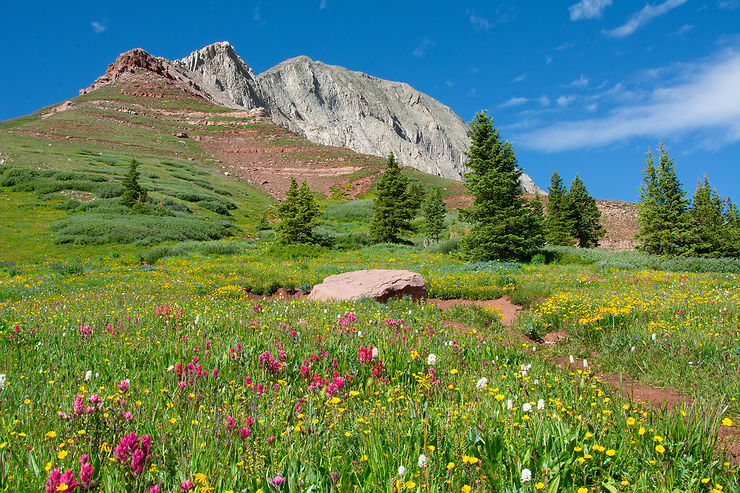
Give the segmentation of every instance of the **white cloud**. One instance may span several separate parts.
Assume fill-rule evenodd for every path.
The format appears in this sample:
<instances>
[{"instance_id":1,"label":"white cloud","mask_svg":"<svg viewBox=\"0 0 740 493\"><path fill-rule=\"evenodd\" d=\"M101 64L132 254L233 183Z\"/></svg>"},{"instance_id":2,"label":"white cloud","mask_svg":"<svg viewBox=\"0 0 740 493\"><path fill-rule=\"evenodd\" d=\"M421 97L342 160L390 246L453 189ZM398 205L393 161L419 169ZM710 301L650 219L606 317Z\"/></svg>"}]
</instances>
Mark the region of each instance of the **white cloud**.
<instances>
[{"instance_id":1,"label":"white cloud","mask_svg":"<svg viewBox=\"0 0 740 493\"><path fill-rule=\"evenodd\" d=\"M552 63L552 57L548 55L547 57L546 55L546 64L548 64Z\"/></svg>"},{"instance_id":2,"label":"white cloud","mask_svg":"<svg viewBox=\"0 0 740 493\"><path fill-rule=\"evenodd\" d=\"M726 142L740 141L740 85L736 83L740 78L740 53L731 50L713 61L687 66L683 76L679 76L673 85L653 89L645 101L630 103L617 107L604 117L557 123L523 134L519 140L526 147L548 152L604 146L638 136L644 136L656 139L665 136L699 132L704 130L711 131L714 138Z\"/></svg>"},{"instance_id":3,"label":"white cloud","mask_svg":"<svg viewBox=\"0 0 740 493\"><path fill-rule=\"evenodd\" d=\"M722 0L717 3L719 9L721 9L732 10L738 8L740 5L740 0Z\"/></svg>"},{"instance_id":4,"label":"white cloud","mask_svg":"<svg viewBox=\"0 0 740 493\"><path fill-rule=\"evenodd\" d=\"M104 32L107 28L107 27L103 22L97 21L93 21L92 20L91 25L96 35L97 34Z\"/></svg>"},{"instance_id":5,"label":"white cloud","mask_svg":"<svg viewBox=\"0 0 740 493\"><path fill-rule=\"evenodd\" d=\"M557 98L556 102L558 106L565 107L567 106L576 99L576 96L561 96Z\"/></svg>"},{"instance_id":6,"label":"white cloud","mask_svg":"<svg viewBox=\"0 0 740 493\"><path fill-rule=\"evenodd\" d=\"M448 87L452 87L456 84L455 83L449 80L446 80L445 83L446 86Z\"/></svg>"},{"instance_id":7,"label":"white cloud","mask_svg":"<svg viewBox=\"0 0 740 493\"><path fill-rule=\"evenodd\" d=\"M678 36L682 36L682 35L687 33L692 30L694 26L689 24L685 24L674 33L674 35Z\"/></svg>"},{"instance_id":8,"label":"white cloud","mask_svg":"<svg viewBox=\"0 0 740 493\"><path fill-rule=\"evenodd\" d=\"M571 48L575 46L575 43L571 41L567 42L566 42L556 47L555 46L555 50L560 51Z\"/></svg>"},{"instance_id":9,"label":"white cloud","mask_svg":"<svg viewBox=\"0 0 740 493\"><path fill-rule=\"evenodd\" d=\"M527 79L527 75L528 74L524 73L520 75L515 77L513 80L513 82L522 82Z\"/></svg>"},{"instance_id":10,"label":"white cloud","mask_svg":"<svg viewBox=\"0 0 740 493\"><path fill-rule=\"evenodd\" d=\"M540 96L542 97L538 98L538 102L543 106L549 106L551 102L550 98L546 96Z\"/></svg>"},{"instance_id":11,"label":"white cloud","mask_svg":"<svg viewBox=\"0 0 740 493\"><path fill-rule=\"evenodd\" d=\"M579 78L570 82L567 86L577 88L583 88L589 85L589 79L584 75L586 74L581 74Z\"/></svg>"},{"instance_id":12,"label":"white cloud","mask_svg":"<svg viewBox=\"0 0 740 493\"><path fill-rule=\"evenodd\" d=\"M522 97L512 97L507 101L499 105L500 108L519 106L528 102L529 100L528 98Z\"/></svg>"},{"instance_id":13,"label":"white cloud","mask_svg":"<svg viewBox=\"0 0 740 493\"><path fill-rule=\"evenodd\" d=\"M688 0L667 0L658 5L646 4L644 8L632 15L628 21L623 25L613 29L604 31L608 36L618 38L629 36L642 26L650 21L654 18L665 14L671 10L686 3Z\"/></svg>"},{"instance_id":14,"label":"white cloud","mask_svg":"<svg viewBox=\"0 0 740 493\"><path fill-rule=\"evenodd\" d=\"M326 8L327 6L327 0L321 0L320 4L319 5L319 9L322 10Z\"/></svg>"},{"instance_id":15,"label":"white cloud","mask_svg":"<svg viewBox=\"0 0 740 493\"><path fill-rule=\"evenodd\" d=\"M425 37L421 41L419 45L414 49L413 54L416 57L424 57L428 48L435 45L434 41L430 40L430 39Z\"/></svg>"},{"instance_id":16,"label":"white cloud","mask_svg":"<svg viewBox=\"0 0 740 493\"><path fill-rule=\"evenodd\" d=\"M594 112L598 109L598 103L594 103L590 104L585 107L586 111L593 113Z\"/></svg>"},{"instance_id":17,"label":"white cloud","mask_svg":"<svg viewBox=\"0 0 740 493\"><path fill-rule=\"evenodd\" d=\"M264 26L265 22L262 17L261 12L261 4L256 4L253 10L253 20L260 24Z\"/></svg>"},{"instance_id":18,"label":"white cloud","mask_svg":"<svg viewBox=\"0 0 740 493\"><path fill-rule=\"evenodd\" d=\"M488 30L494 25L490 21L484 18L478 16L474 13L469 13L469 20L473 25L475 29L480 30Z\"/></svg>"},{"instance_id":19,"label":"white cloud","mask_svg":"<svg viewBox=\"0 0 740 493\"><path fill-rule=\"evenodd\" d=\"M577 3L569 6L570 18L572 21L576 21L586 19L591 19L600 18L604 9L613 4L612 0L582 0Z\"/></svg>"}]
</instances>

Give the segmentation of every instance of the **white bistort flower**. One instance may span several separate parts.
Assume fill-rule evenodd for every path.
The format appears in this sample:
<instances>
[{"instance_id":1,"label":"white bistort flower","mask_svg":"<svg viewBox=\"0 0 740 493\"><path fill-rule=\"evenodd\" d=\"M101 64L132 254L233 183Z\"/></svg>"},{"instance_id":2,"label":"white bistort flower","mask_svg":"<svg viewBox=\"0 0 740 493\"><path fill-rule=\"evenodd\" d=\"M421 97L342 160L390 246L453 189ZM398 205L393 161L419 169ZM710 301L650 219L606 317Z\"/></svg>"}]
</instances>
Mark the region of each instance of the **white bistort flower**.
<instances>
[{"instance_id":1,"label":"white bistort flower","mask_svg":"<svg viewBox=\"0 0 740 493\"><path fill-rule=\"evenodd\" d=\"M522 407L522 411L526 413L531 411L532 407L530 403L524 403Z\"/></svg>"},{"instance_id":2,"label":"white bistort flower","mask_svg":"<svg viewBox=\"0 0 740 493\"><path fill-rule=\"evenodd\" d=\"M92 377L92 372L91 370L87 370L85 374L85 381L89 381Z\"/></svg>"},{"instance_id":3,"label":"white bistort flower","mask_svg":"<svg viewBox=\"0 0 740 493\"><path fill-rule=\"evenodd\" d=\"M435 365L437 361L437 356L433 353L428 354L427 363L429 366L433 366Z\"/></svg>"},{"instance_id":4,"label":"white bistort flower","mask_svg":"<svg viewBox=\"0 0 740 493\"><path fill-rule=\"evenodd\" d=\"M482 378L478 380L476 384L476 388L479 390L483 390L487 384L488 381L486 377L482 377Z\"/></svg>"},{"instance_id":5,"label":"white bistort flower","mask_svg":"<svg viewBox=\"0 0 740 493\"><path fill-rule=\"evenodd\" d=\"M545 407L545 403L544 399L539 399L537 403L537 409L539 410L543 410Z\"/></svg>"},{"instance_id":6,"label":"white bistort flower","mask_svg":"<svg viewBox=\"0 0 740 493\"><path fill-rule=\"evenodd\" d=\"M0 390L3 390L5 386L6 382L6 374L0 374Z\"/></svg>"},{"instance_id":7,"label":"white bistort flower","mask_svg":"<svg viewBox=\"0 0 740 493\"><path fill-rule=\"evenodd\" d=\"M521 482L523 483L531 481L532 475L530 470L526 468L522 470L521 475Z\"/></svg>"},{"instance_id":8,"label":"white bistort flower","mask_svg":"<svg viewBox=\"0 0 740 493\"><path fill-rule=\"evenodd\" d=\"M513 401L510 399L508 399L507 402L507 410L511 410L513 406Z\"/></svg>"},{"instance_id":9,"label":"white bistort flower","mask_svg":"<svg viewBox=\"0 0 740 493\"><path fill-rule=\"evenodd\" d=\"M405 467L402 464L398 469L398 475L402 477L405 475L406 471Z\"/></svg>"},{"instance_id":10,"label":"white bistort flower","mask_svg":"<svg viewBox=\"0 0 740 493\"><path fill-rule=\"evenodd\" d=\"M428 458L423 454L421 454L418 459L418 466L419 468L423 468L427 466L428 460Z\"/></svg>"},{"instance_id":11,"label":"white bistort flower","mask_svg":"<svg viewBox=\"0 0 740 493\"><path fill-rule=\"evenodd\" d=\"M377 347L373 347L372 353L372 357L374 358L378 358L379 356L379 351Z\"/></svg>"}]
</instances>

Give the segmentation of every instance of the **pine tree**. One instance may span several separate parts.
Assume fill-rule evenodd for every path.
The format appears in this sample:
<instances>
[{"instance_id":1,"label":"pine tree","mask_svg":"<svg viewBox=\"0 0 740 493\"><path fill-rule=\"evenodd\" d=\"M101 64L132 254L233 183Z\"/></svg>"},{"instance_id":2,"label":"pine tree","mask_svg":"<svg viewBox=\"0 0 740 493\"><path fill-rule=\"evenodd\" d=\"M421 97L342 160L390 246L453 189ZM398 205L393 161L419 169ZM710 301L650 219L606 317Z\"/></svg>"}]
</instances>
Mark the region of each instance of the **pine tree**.
<instances>
[{"instance_id":1,"label":"pine tree","mask_svg":"<svg viewBox=\"0 0 740 493\"><path fill-rule=\"evenodd\" d=\"M675 171L675 162L671 159L662 143L657 147L660 153L659 168L655 169L652 153L648 152L638 208L638 220L640 224L637 238L640 242L639 249L649 253L667 255L682 255L690 252L690 238L688 218L688 200Z\"/></svg>"},{"instance_id":2,"label":"pine tree","mask_svg":"<svg viewBox=\"0 0 740 493\"><path fill-rule=\"evenodd\" d=\"M440 234L444 231L445 223L446 207L441 195L441 190L435 187L428 196L423 205L424 225L424 230L428 238L438 243Z\"/></svg>"},{"instance_id":3,"label":"pine tree","mask_svg":"<svg viewBox=\"0 0 740 493\"><path fill-rule=\"evenodd\" d=\"M473 224L465 243L467 253L474 258L485 260L498 259L525 259L544 244L544 237L541 214L539 218L532 206L520 197L519 178L522 172L518 165L514 150L510 142L501 142L499 130L492 127L493 119L484 112L476 114L470 128L471 145L466 153L467 159L466 164L472 171L465 176L465 183L474 199L473 204L463 212L464 218Z\"/></svg>"},{"instance_id":4,"label":"pine tree","mask_svg":"<svg viewBox=\"0 0 740 493\"><path fill-rule=\"evenodd\" d=\"M277 215L280 220L276 228L277 237L284 243L309 243L313 242L312 230L317 220L318 210L313 194L305 181L301 185L300 190L294 177L291 177L291 182L285 198L277 207Z\"/></svg>"},{"instance_id":5,"label":"pine tree","mask_svg":"<svg viewBox=\"0 0 740 493\"><path fill-rule=\"evenodd\" d=\"M549 245L559 245L570 246L574 243L572 231L573 227L573 222L569 213L569 208L566 199L567 189L564 187L563 182L557 171L554 171L548 190L547 215L545 221L545 239Z\"/></svg>"},{"instance_id":6,"label":"pine tree","mask_svg":"<svg viewBox=\"0 0 740 493\"><path fill-rule=\"evenodd\" d=\"M577 174L570 186L566 196L569 217L572 222L572 235L577 241L580 248L594 248L598 246L601 239L605 234L605 230L600 223L601 215L594 198L590 196L583 182Z\"/></svg>"},{"instance_id":7,"label":"pine tree","mask_svg":"<svg viewBox=\"0 0 740 493\"><path fill-rule=\"evenodd\" d=\"M138 181L139 177L138 167L140 164L136 159L132 159L129 165L128 173L124 178L121 183L124 188L121 200L122 204L132 208L137 205L142 206L147 202L147 191L141 187Z\"/></svg>"},{"instance_id":8,"label":"pine tree","mask_svg":"<svg viewBox=\"0 0 740 493\"><path fill-rule=\"evenodd\" d=\"M737 207L730 198L727 198L723 215L724 222L722 248L721 252L722 256L740 258L740 213Z\"/></svg>"},{"instance_id":9,"label":"pine tree","mask_svg":"<svg viewBox=\"0 0 740 493\"><path fill-rule=\"evenodd\" d=\"M708 178L704 175L703 183L698 180L696 191L693 198L693 204L690 211L691 239L692 253L701 256L722 256L725 227L725 219L723 215L725 202L716 190L712 191Z\"/></svg>"},{"instance_id":10,"label":"pine tree","mask_svg":"<svg viewBox=\"0 0 740 493\"><path fill-rule=\"evenodd\" d=\"M376 184L376 190L377 196L374 201L373 216L370 228L370 237L373 242L401 242L401 233L412 230L411 221L416 215L418 207L417 199L412 195L407 178L402 173L392 153L388 157L385 170Z\"/></svg>"}]
</instances>

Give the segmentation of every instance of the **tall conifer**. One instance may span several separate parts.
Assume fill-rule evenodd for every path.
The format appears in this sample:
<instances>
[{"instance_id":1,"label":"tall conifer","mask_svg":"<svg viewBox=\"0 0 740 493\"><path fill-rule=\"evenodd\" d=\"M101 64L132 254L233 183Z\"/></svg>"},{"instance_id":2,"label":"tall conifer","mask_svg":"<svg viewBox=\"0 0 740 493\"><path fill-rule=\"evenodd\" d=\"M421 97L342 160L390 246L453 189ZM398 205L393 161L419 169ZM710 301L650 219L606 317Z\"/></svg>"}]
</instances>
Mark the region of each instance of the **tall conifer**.
<instances>
[{"instance_id":1,"label":"tall conifer","mask_svg":"<svg viewBox=\"0 0 740 493\"><path fill-rule=\"evenodd\" d=\"M572 232L573 222L570 217L568 205L566 201L566 189L563 184L563 180L556 171L553 172L548 190L547 215L545 221L545 239L549 245L571 246L574 242Z\"/></svg>"}]
</instances>

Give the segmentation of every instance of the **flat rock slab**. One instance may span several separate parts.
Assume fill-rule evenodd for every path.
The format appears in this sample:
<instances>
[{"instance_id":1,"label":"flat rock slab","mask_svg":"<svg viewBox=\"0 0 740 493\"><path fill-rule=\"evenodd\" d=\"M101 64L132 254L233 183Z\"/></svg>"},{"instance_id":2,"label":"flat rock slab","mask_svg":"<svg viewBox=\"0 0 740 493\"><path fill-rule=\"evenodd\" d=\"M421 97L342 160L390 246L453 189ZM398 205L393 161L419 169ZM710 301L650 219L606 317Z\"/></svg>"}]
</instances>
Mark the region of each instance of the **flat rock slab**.
<instances>
[{"instance_id":1,"label":"flat rock slab","mask_svg":"<svg viewBox=\"0 0 740 493\"><path fill-rule=\"evenodd\" d=\"M322 283L314 286L308 298L325 301L352 301L364 298L371 298L380 302L402 297L408 295L415 299L426 298L427 294L424 278L420 274L406 270L386 270L376 269L354 271L326 277Z\"/></svg>"}]
</instances>

